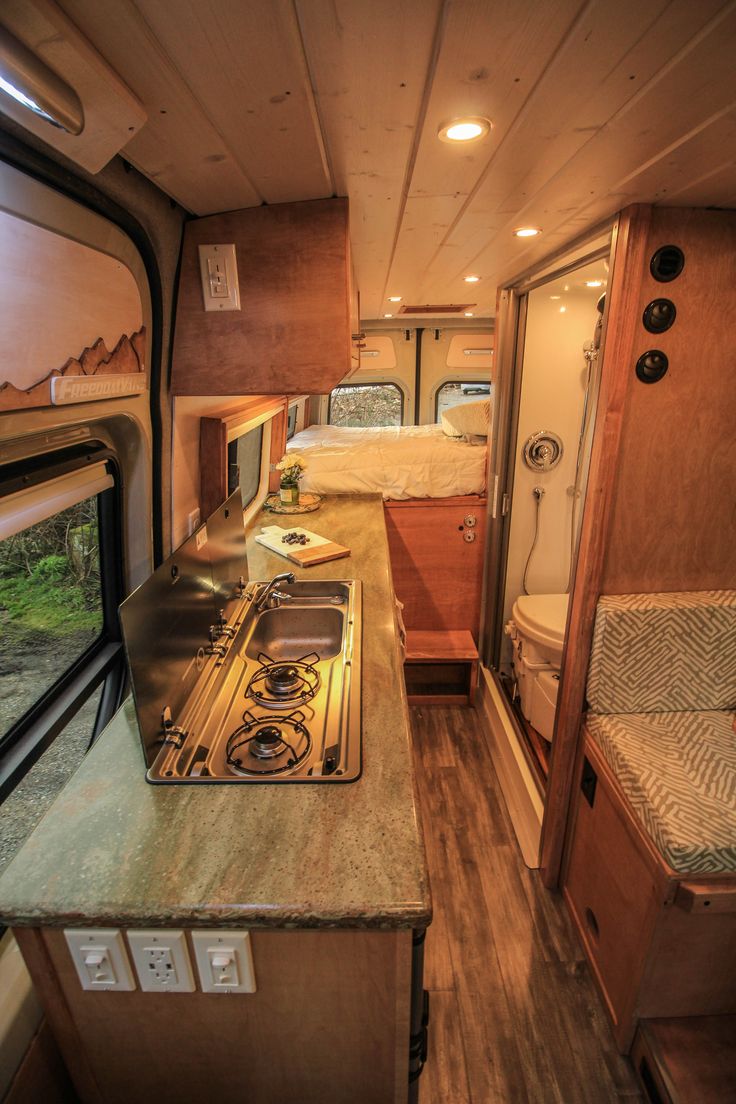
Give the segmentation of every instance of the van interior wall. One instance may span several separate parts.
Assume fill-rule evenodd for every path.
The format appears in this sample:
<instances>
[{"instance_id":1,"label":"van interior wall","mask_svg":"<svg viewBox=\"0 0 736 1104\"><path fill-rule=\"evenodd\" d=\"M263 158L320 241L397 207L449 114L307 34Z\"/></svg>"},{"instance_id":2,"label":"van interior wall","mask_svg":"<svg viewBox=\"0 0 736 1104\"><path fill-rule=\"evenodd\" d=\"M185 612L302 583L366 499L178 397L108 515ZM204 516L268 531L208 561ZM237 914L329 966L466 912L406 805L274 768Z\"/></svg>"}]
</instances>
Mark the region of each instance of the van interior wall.
<instances>
[{"instance_id":1,"label":"van interior wall","mask_svg":"<svg viewBox=\"0 0 736 1104\"><path fill-rule=\"evenodd\" d=\"M404 328L365 328L365 346L369 349L376 338L391 339L394 356L387 360L382 346L381 355L375 358L362 357L360 368L342 383L355 385L385 382L397 383L404 392L403 425L414 425L417 327L423 328L421 340L421 388L418 424L435 424L436 392L444 380L490 380L491 369L485 365L485 358L469 358L467 367L447 366L450 347L454 337L461 336L471 344L493 345L492 333L448 326L423 326L412 318ZM328 422L328 400L326 396L322 404L321 421Z\"/></svg>"},{"instance_id":2,"label":"van interior wall","mask_svg":"<svg viewBox=\"0 0 736 1104\"><path fill-rule=\"evenodd\" d=\"M560 298L551 299L549 285L530 291L526 324L522 382L514 463L514 476L504 602L504 624L510 617L513 603L523 591L524 571L534 537L537 508L533 488L540 486L544 491L540 506L538 541L528 569L528 588L531 593L564 593L567 588L570 569L572 498L570 491L575 482L576 462L582 418L587 371L583 351L584 342L592 340L598 315L595 306L600 290L566 295L562 312ZM563 456L557 467L548 472L533 471L523 461L523 444L530 435L542 429L556 433L563 442ZM504 637L502 661L510 664L510 642Z\"/></svg>"},{"instance_id":3,"label":"van interior wall","mask_svg":"<svg viewBox=\"0 0 736 1104\"><path fill-rule=\"evenodd\" d=\"M492 346L490 331L461 329L441 324L425 328L422 337L420 413L419 420L421 424L433 424L436 420L436 393L444 380L468 380L479 379L490 380L492 370L488 367L480 367L485 358L468 358L467 368L448 367L448 360L453 337L459 335L468 339L480 336ZM482 395L476 395L478 399L486 397Z\"/></svg>"},{"instance_id":4,"label":"van interior wall","mask_svg":"<svg viewBox=\"0 0 736 1104\"><path fill-rule=\"evenodd\" d=\"M171 478L170 465L172 425L168 383L170 354L177 275L184 223L187 213L151 182L118 156L96 175L89 173L68 161L59 152L51 155L64 172L54 171L47 161L50 155L48 147L34 136L8 119L4 119L0 128L0 156L53 185L55 176L59 177L59 186L83 203L87 195L94 204L93 189L118 204L138 221L148 236L158 265L161 283L163 327L161 338L161 391L159 396L162 431L162 500L165 504L171 501ZM169 512L166 508L161 519L164 553L171 549L171 529Z\"/></svg>"},{"instance_id":5,"label":"van interior wall","mask_svg":"<svg viewBox=\"0 0 736 1104\"><path fill-rule=\"evenodd\" d=\"M736 509L733 489L736 482L736 394L733 365L733 336L736 325L736 290L733 279L736 250L736 212L653 207L637 324L630 356L630 376L602 589L603 594L732 588L736 577ZM685 263L681 275L667 283L655 282L648 265L657 248L673 243L683 251ZM672 300L677 312L673 326L661 335L647 333L640 319L647 303L662 296ZM659 382L646 385L638 380L633 369L640 355L653 348L661 350L669 359L668 371Z\"/></svg>"}]
</instances>

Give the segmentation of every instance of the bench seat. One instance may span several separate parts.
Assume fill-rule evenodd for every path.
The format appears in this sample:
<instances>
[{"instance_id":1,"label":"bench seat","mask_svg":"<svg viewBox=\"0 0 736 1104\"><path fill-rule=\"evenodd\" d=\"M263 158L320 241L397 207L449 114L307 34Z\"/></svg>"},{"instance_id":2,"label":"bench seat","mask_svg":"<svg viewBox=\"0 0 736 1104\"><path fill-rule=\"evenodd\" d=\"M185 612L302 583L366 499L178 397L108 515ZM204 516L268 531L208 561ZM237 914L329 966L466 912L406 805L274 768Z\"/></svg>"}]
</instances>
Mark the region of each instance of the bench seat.
<instances>
[{"instance_id":1,"label":"bench seat","mask_svg":"<svg viewBox=\"0 0 736 1104\"><path fill-rule=\"evenodd\" d=\"M608 763L634 813L668 865L679 874L736 874L736 734L733 728L735 713L724 711L675 712L612 714L587 714L587 728Z\"/></svg>"}]
</instances>

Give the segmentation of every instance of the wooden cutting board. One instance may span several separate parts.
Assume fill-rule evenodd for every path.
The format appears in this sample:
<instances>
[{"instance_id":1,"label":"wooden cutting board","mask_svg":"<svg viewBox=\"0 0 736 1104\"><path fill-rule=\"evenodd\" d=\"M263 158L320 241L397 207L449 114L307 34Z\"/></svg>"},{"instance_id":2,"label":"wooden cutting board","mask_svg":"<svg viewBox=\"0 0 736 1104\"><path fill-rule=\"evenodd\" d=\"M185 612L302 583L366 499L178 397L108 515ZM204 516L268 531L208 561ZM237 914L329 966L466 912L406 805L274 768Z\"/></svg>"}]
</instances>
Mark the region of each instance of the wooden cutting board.
<instances>
[{"instance_id":1,"label":"wooden cutting board","mask_svg":"<svg viewBox=\"0 0 736 1104\"><path fill-rule=\"evenodd\" d=\"M304 567L330 561L350 555L350 548L340 545L302 527L294 526L287 528L276 526L267 526L255 538L257 542L298 565ZM305 545L283 543L282 537L290 531L305 535L310 542Z\"/></svg>"}]
</instances>

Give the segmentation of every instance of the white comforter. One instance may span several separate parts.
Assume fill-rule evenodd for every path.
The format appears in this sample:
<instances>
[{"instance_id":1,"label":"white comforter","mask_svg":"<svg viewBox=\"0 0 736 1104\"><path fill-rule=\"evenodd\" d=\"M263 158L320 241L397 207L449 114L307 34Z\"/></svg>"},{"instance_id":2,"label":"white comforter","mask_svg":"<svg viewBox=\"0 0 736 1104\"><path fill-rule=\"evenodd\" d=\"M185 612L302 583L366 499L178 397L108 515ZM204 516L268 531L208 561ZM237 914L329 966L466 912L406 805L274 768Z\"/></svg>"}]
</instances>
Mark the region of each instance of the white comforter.
<instances>
[{"instance_id":1,"label":"white comforter","mask_svg":"<svg viewBox=\"0 0 736 1104\"><path fill-rule=\"evenodd\" d=\"M287 451L297 451L304 456L308 466L301 483L303 490L318 493L381 493L385 499L440 498L485 492L486 443L471 444L462 439L447 437L440 426L430 425L410 427L350 428L315 425L295 435L287 444Z\"/></svg>"}]
</instances>

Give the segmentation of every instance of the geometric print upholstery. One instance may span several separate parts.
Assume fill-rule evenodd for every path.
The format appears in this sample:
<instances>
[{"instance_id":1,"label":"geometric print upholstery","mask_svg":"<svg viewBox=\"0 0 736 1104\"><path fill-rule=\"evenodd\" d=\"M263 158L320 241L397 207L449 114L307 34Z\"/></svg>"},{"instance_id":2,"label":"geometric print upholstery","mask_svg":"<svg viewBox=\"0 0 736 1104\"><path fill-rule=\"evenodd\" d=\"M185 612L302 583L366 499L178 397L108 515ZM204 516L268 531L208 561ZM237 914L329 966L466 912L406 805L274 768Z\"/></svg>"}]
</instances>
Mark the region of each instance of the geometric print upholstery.
<instances>
[{"instance_id":1,"label":"geometric print upholstery","mask_svg":"<svg viewBox=\"0 0 736 1104\"><path fill-rule=\"evenodd\" d=\"M692 711L606 715L588 713L587 727L614 774L639 821L667 863L680 874L736 873L736 735L733 729L735 713L718 711Z\"/></svg>"},{"instance_id":2,"label":"geometric print upholstery","mask_svg":"<svg viewBox=\"0 0 736 1104\"><path fill-rule=\"evenodd\" d=\"M587 687L589 709L598 714L692 710L736 709L736 590L602 596L598 601Z\"/></svg>"}]
</instances>

